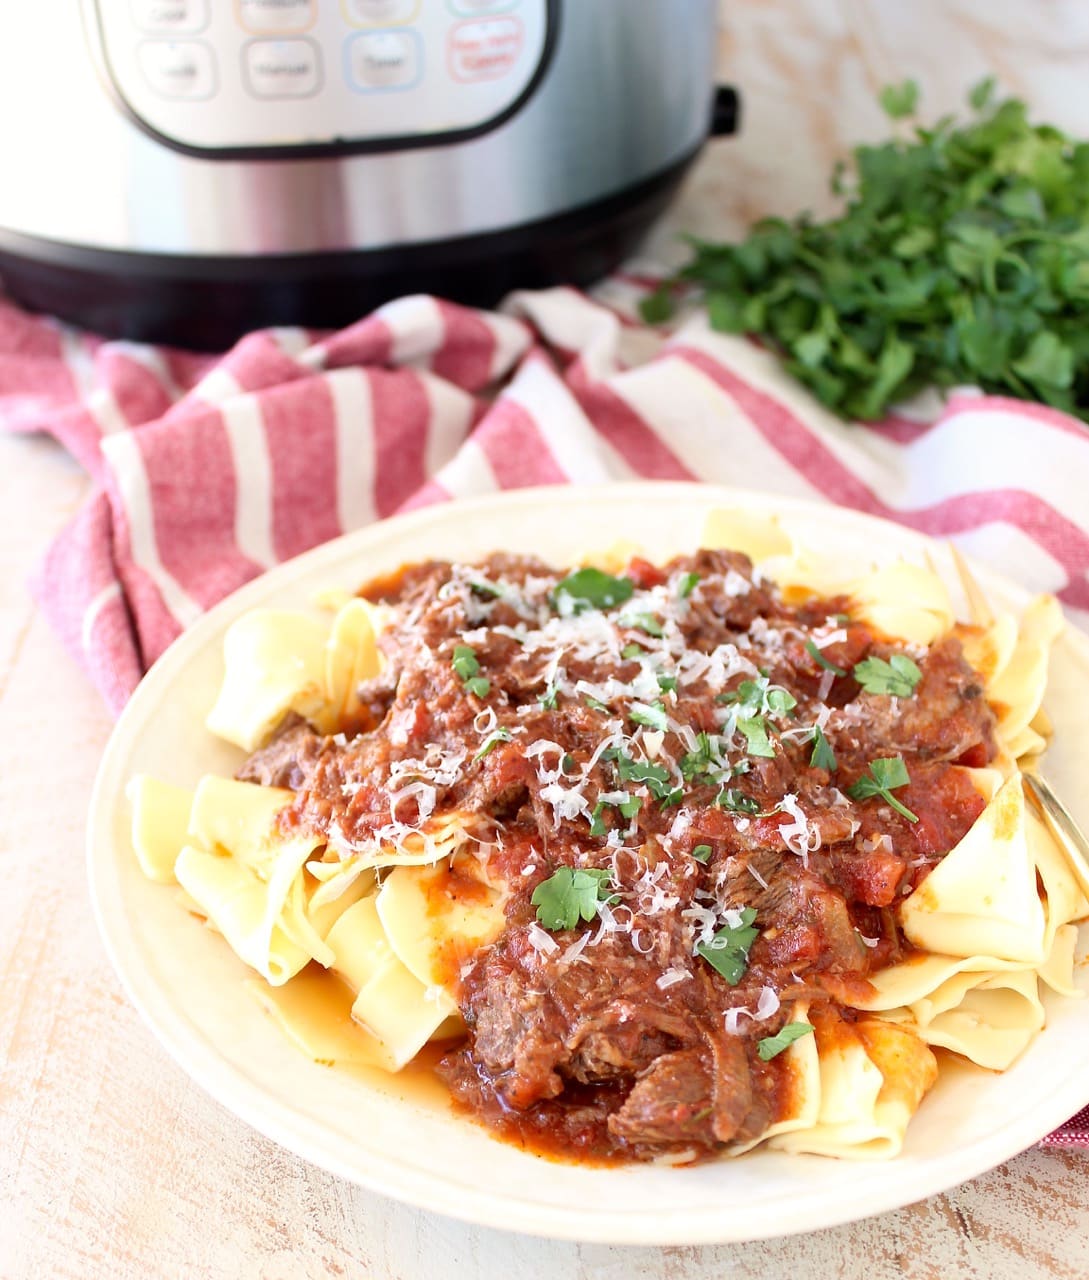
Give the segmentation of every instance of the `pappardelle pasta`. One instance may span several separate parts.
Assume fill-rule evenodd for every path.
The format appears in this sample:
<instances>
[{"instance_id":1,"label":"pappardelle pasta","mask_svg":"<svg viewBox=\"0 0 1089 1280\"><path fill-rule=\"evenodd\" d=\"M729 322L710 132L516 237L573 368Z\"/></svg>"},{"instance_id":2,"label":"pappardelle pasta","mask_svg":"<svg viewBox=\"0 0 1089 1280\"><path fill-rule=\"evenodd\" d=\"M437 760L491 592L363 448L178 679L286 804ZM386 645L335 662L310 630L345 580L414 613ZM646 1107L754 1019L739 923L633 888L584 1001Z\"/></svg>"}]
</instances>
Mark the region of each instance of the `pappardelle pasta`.
<instances>
[{"instance_id":1,"label":"pappardelle pasta","mask_svg":"<svg viewBox=\"0 0 1089 1280\"><path fill-rule=\"evenodd\" d=\"M459 1108L529 1147L579 1159L689 1162L759 1146L853 1158L891 1158L938 1071L937 1048L997 1071L1010 1066L1044 1025L1041 986L1072 997L1076 925L1089 911L1065 852L1025 801L1017 759L1041 751L1050 730L1041 705L1062 611L1051 596L1035 599L1020 618L994 611L961 565L970 621L957 621L947 585L931 567L900 560L851 577L796 544L774 519L726 509L709 516L699 552L656 566L626 547L560 572L532 558L496 554L475 565L437 561L408 566L312 613L260 609L238 619L225 635L223 683L207 728L246 753L234 779L206 775L192 791L143 775L130 782L135 853L145 874L176 890L257 975L282 1026L315 1060L402 1069L433 1042L442 1054L437 1069ZM323 1034L271 993L305 986L320 971L337 975L341 1018Z\"/></svg>"}]
</instances>

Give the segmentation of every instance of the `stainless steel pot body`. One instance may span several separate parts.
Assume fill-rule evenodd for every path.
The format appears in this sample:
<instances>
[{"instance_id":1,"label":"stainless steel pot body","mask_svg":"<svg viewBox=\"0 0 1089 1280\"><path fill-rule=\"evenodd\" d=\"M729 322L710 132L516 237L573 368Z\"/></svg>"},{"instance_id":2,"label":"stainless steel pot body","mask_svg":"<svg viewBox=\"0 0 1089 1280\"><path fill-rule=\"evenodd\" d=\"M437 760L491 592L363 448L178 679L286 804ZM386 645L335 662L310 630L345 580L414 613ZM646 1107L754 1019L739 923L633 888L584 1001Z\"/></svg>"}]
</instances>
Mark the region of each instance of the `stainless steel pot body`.
<instances>
[{"instance_id":1,"label":"stainless steel pot body","mask_svg":"<svg viewBox=\"0 0 1089 1280\"><path fill-rule=\"evenodd\" d=\"M713 85L714 0L55 0L20 7L19 21L0 45L0 113L7 123L0 137L0 231L58 244L154 256L283 255L375 249L470 237L551 218L636 186L691 156L706 136Z\"/></svg>"}]
</instances>

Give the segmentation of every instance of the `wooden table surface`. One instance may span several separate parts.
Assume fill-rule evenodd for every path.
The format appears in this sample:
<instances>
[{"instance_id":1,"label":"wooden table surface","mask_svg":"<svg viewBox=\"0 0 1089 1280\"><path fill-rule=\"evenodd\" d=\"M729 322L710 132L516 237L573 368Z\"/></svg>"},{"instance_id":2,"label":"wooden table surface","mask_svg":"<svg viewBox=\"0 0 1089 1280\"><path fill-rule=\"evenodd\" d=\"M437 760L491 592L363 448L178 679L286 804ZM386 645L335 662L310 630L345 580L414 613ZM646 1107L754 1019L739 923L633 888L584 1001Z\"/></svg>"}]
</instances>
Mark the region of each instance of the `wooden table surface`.
<instances>
[{"instance_id":1,"label":"wooden table surface","mask_svg":"<svg viewBox=\"0 0 1089 1280\"><path fill-rule=\"evenodd\" d=\"M374 1280L474 1280L478 1277L709 1280L713 1277L1089 1277L1089 1153L1034 1149L957 1190L876 1218L803 1236L731 1246L651 1249L556 1243L462 1225L364 1192L278 1149L206 1098L162 1052L127 1003L106 959L91 916L83 864L83 823L95 768L110 729L108 716L25 592L24 580L50 538L77 509L89 490L84 473L56 446L46 440L0 438L0 776L4 799L0 809L0 1280L166 1277L370 1277ZM676 226L730 230L753 212L819 203L830 156L851 137L879 135L880 121L867 106L874 87L895 75L914 74L940 109L953 104L964 84L991 67L1056 120L1072 128L1089 117L1089 12L1075 3L896 3L892 0L732 0L724 6L723 67L745 89L750 131L744 140L709 147L652 251L665 254Z\"/></svg>"}]
</instances>

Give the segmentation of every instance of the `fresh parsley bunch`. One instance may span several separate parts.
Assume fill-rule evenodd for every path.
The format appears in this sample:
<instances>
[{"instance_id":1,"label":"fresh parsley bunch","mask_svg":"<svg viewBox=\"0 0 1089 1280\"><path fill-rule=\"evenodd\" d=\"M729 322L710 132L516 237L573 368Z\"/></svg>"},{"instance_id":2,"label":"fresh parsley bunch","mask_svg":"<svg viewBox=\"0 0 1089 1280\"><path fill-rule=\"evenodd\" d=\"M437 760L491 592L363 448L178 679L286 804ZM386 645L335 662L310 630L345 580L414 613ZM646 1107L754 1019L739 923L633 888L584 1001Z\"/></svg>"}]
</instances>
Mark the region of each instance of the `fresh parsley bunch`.
<instances>
[{"instance_id":1,"label":"fresh parsley bunch","mask_svg":"<svg viewBox=\"0 0 1089 1280\"><path fill-rule=\"evenodd\" d=\"M978 385L986 390L1044 402L1089 421L1089 143L1075 141L1051 126L1029 124L1024 102L994 100L994 81L988 78L968 96L974 115L967 124L948 117L881 145L856 147L852 176L841 170L833 177L833 190L847 198L844 214L829 222L768 218L756 224L745 241L734 246L690 240L695 255L679 276L643 302L644 319L657 323L671 314L676 283L699 285L714 329L758 335L782 355L788 368L827 406L846 418L877 420L889 406L928 386ZM910 82L884 90L881 104L894 121L914 117L918 92Z\"/></svg>"}]
</instances>

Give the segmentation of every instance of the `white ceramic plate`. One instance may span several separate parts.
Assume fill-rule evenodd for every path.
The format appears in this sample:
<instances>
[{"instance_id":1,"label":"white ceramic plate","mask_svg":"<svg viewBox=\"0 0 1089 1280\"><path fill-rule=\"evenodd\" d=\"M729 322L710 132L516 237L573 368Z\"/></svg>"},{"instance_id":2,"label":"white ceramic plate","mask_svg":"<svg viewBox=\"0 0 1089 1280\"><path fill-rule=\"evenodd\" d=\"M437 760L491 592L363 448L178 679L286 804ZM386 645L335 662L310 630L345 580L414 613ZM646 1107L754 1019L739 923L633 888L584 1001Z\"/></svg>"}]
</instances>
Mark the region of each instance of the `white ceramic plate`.
<instances>
[{"instance_id":1,"label":"white ceramic plate","mask_svg":"<svg viewBox=\"0 0 1089 1280\"><path fill-rule=\"evenodd\" d=\"M443 1102L420 1102L391 1080L376 1087L310 1062L289 1045L242 987L249 970L175 903L171 892L142 878L131 850L124 785L135 771L190 785L204 772L231 772L241 757L202 728L220 678L222 633L238 615L255 606L306 607L319 589L354 586L403 562L430 557L473 559L495 549L537 553L559 564L620 538L634 538L655 558L695 548L708 507L739 504L774 511L809 544L857 566L934 546L905 529L837 508L704 486L632 484L596 489L537 489L422 510L329 543L264 575L212 610L174 644L142 683L116 726L100 768L89 816L89 867L95 909L106 946L131 999L167 1051L212 1096L267 1137L340 1176L423 1208L489 1226L564 1238L634 1244L699 1243L765 1238L828 1226L914 1202L972 1177L1026 1148L1089 1101L1089 1003L1053 1000L1048 1004L1048 1026L1012 1069L1000 1076L964 1068L945 1073L912 1122L903 1155L887 1164L855 1163L765 1152L682 1170L649 1166L600 1169L555 1163L526 1154L451 1113ZM1047 704L1056 728L1047 774L1089 830L1089 796L1083 776L1089 757L1089 641L1069 630L1056 646ZM980 578L996 600L1023 605L1024 593L981 569Z\"/></svg>"}]
</instances>

